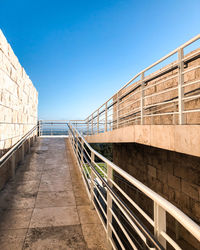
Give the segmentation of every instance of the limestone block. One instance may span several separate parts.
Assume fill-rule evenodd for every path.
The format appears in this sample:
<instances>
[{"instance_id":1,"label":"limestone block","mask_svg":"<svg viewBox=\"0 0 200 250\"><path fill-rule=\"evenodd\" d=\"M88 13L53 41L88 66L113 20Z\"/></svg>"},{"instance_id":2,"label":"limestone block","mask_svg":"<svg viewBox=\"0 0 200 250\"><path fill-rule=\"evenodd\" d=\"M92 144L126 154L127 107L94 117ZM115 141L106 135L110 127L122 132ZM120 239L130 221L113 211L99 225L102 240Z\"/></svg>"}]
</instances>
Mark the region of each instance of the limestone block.
<instances>
[{"instance_id":1,"label":"limestone block","mask_svg":"<svg viewBox=\"0 0 200 250\"><path fill-rule=\"evenodd\" d=\"M189 72L184 74L184 80L185 82L192 81L195 79L195 70L193 70Z\"/></svg>"},{"instance_id":2,"label":"limestone block","mask_svg":"<svg viewBox=\"0 0 200 250\"><path fill-rule=\"evenodd\" d=\"M186 182L182 180L181 183L181 187L182 191L190 197L196 200L198 200L199 196L198 187L199 189L199 187L190 183Z\"/></svg>"},{"instance_id":3,"label":"limestone block","mask_svg":"<svg viewBox=\"0 0 200 250\"><path fill-rule=\"evenodd\" d=\"M168 185L178 191L182 190L181 189L181 179L178 177L174 176L170 174L168 174Z\"/></svg>"},{"instance_id":4,"label":"limestone block","mask_svg":"<svg viewBox=\"0 0 200 250\"><path fill-rule=\"evenodd\" d=\"M3 53L1 49L0 51L0 70L4 69L3 68Z\"/></svg>"},{"instance_id":5,"label":"limestone block","mask_svg":"<svg viewBox=\"0 0 200 250\"><path fill-rule=\"evenodd\" d=\"M8 46L7 41L4 35L3 34L3 33L0 28L0 50L2 50L6 56L7 54L8 56Z\"/></svg>"},{"instance_id":6,"label":"limestone block","mask_svg":"<svg viewBox=\"0 0 200 250\"><path fill-rule=\"evenodd\" d=\"M10 76L11 69L11 65L8 59L5 55L4 53L3 55L3 69L5 73L9 76Z\"/></svg>"}]
</instances>

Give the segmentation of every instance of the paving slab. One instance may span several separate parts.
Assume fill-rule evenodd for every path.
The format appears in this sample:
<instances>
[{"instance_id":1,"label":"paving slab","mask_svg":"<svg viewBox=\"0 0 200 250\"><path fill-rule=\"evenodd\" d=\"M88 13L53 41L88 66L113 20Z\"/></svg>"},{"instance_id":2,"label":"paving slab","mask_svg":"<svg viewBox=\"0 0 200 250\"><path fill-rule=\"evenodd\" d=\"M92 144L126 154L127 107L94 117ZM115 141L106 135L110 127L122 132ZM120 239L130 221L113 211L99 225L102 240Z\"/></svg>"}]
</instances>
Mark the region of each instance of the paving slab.
<instances>
[{"instance_id":1,"label":"paving slab","mask_svg":"<svg viewBox=\"0 0 200 250\"><path fill-rule=\"evenodd\" d=\"M23 229L28 228L31 217L33 210L34 209L9 209L3 210L4 209L0 210L0 230L11 229Z\"/></svg>"},{"instance_id":2,"label":"paving slab","mask_svg":"<svg viewBox=\"0 0 200 250\"><path fill-rule=\"evenodd\" d=\"M35 146L31 150L32 153L25 157L25 162L17 168L15 179L9 182L6 186L4 190L0 192L0 249L5 250L15 250L33 249L37 250L52 249L65 249L105 249L103 244L99 238L106 239L102 226L95 210L91 209L89 200L77 165L76 165L64 138L39 138ZM91 237L99 233L100 238Z\"/></svg>"},{"instance_id":3,"label":"paving slab","mask_svg":"<svg viewBox=\"0 0 200 250\"><path fill-rule=\"evenodd\" d=\"M71 181L65 181L67 180L60 181L62 180L53 179L55 180L41 180L39 188L39 191L65 191L72 190L72 185Z\"/></svg>"},{"instance_id":4,"label":"paving slab","mask_svg":"<svg viewBox=\"0 0 200 250\"><path fill-rule=\"evenodd\" d=\"M7 209L21 209L30 208L34 208L35 204L36 193L12 193L9 195L4 196L6 197L0 197L0 208Z\"/></svg>"},{"instance_id":5,"label":"paving slab","mask_svg":"<svg viewBox=\"0 0 200 250\"><path fill-rule=\"evenodd\" d=\"M58 250L79 249L88 249L82 233L82 230L80 225L72 225L68 226L50 227L37 228L33 228L29 229L26 238L24 245L24 249L41 250L47 249L51 250L60 249Z\"/></svg>"},{"instance_id":6,"label":"paving slab","mask_svg":"<svg viewBox=\"0 0 200 250\"><path fill-rule=\"evenodd\" d=\"M39 208L46 207L63 207L74 206L76 205L75 200L75 198L73 193L70 189L70 191L50 192L38 192L35 207Z\"/></svg>"},{"instance_id":7,"label":"paving slab","mask_svg":"<svg viewBox=\"0 0 200 250\"><path fill-rule=\"evenodd\" d=\"M0 231L0 249L5 250L21 250L23 247L24 241L27 231L27 229L19 229L15 230L6 230Z\"/></svg>"},{"instance_id":8,"label":"paving slab","mask_svg":"<svg viewBox=\"0 0 200 250\"><path fill-rule=\"evenodd\" d=\"M39 227L60 226L73 225L80 224L80 223L77 211L76 206L71 206L67 207L55 207L39 208L35 208L31 219L30 227L32 228Z\"/></svg>"},{"instance_id":9,"label":"paving slab","mask_svg":"<svg viewBox=\"0 0 200 250\"><path fill-rule=\"evenodd\" d=\"M84 238L85 240L89 249L93 249L104 250L106 249L106 245L105 241L106 241L105 237L105 233L104 229L102 230L100 230L99 224L83 224L81 225ZM94 232L99 232L95 234L94 233Z\"/></svg>"},{"instance_id":10,"label":"paving slab","mask_svg":"<svg viewBox=\"0 0 200 250\"><path fill-rule=\"evenodd\" d=\"M42 174L41 172L35 171L28 171L24 172L18 171L15 177L15 181L16 183L19 182L29 181L36 180L36 181L40 179Z\"/></svg>"},{"instance_id":11,"label":"paving slab","mask_svg":"<svg viewBox=\"0 0 200 250\"><path fill-rule=\"evenodd\" d=\"M40 181L38 180L33 180L33 181L17 182L19 183L13 182L11 183L8 188L9 188L10 192L15 193L20 193L33 194L37 193L38 189L39 189Z\"/></svg>"},{"instance_id":12,"label":"paving slab","mask_svg":"<svg viewBox=\"0 0 200 250\"><path fill-rule=\"evenodd\" d=\"M101 223L99 219L95 210L96 209L91 209L91 207L89 206L78 206L77 208L81 223L82 224L99 224Z\"/></svg>"}]
</instances>

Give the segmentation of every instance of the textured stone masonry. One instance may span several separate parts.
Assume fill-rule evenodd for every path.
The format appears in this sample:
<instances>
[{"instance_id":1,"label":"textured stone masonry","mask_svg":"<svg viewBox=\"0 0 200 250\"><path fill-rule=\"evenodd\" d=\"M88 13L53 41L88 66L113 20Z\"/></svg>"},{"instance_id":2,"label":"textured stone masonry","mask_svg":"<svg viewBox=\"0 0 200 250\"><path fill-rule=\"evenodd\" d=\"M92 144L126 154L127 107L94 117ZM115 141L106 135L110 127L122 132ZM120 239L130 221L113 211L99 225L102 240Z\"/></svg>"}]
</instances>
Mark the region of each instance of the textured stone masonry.
<instances>
[{"instance_id":1,"label":"textured stone masonry","mask_svg":"<svg viewBox=\"0 0 200 250\"><path fill-rule=\"evenodd\" d=\"M37 123L38 92L37 91L24 69L20 64L10 45L7 41L4 35L0 29L0 155L6 151L13 145Z\"/></svg>"},{"instance_id":2,"label":"textured stone masonry","mask_svg":"<svg viewBox=\"0 0 200 250\"><path fill-rule=\"evenodd\" d=\"M146 87L147 89L144 90L144 106L152 105L148 108L149 109L145 108L144 115L156 114L163 113L178 112L178 102L168 103L170 104L160 104L157 106L158 103L173 100L173 98L177 101L178 91L178 69L175 69L158 77L155 79L150 80L152 76L152 78L159 75L159 73L176 66L177 60L160 69L150 74L145 75L144 81L148 81ZM119 93L119 97L123 96L126 93L138 86L136 90L129 94L125 97L119 102L119 127L135 124L141 124L140 117L140 111L141 87L137 78L134 83L121 90ZM184 84L188 84L198 80L200 80L200 48L185 55L185 58L194 60L188 62L184 67L185 74L184 75ZM167 125L174 124L174 125L178 124L178 114L167 114L165 115L158 115L151 117L144 117L144 124L152 124L156 125L158 124ZM199 95L200 91L200 81L195 83L184 87L184 97L189 97L193 95ZM185 124L200 124L200 113L198 112L185 113ZM187 111L200 108L200 98L196 98L195 100L184 100L184 110ZM117 104L114 107L113 119L116 120L117 118ZM113 99L115 101L117 98L116 94ZM114 128L116 128L116 124L114 124ZM127 123L128 119L130 121ZM139 117L136 119L134 118Z\"/></svg>"},{"instance_id":3,"label":"textured stone masonry","mask_svg":"<svg viewBox=\"0 0 200 250\"><path fill-rule=\"evenodd\" d=\"M135 143L113 143L113 162L127 172L160 195L172 203L191 218L197 223L200 224L200 158L193 156L153 147ZM119 181L119 186L122 187L125 192L133 198L133 200L149 214L153 217L153 205L146 196L142 196L140 192L136 192L128 185ZM180 243L184 245L183 249L194 249L199 249L200 246L194 238L190 236L188 232L179 225L178 230L181 239ZM171 218L167 216L167 226L173 237L175 225L175 221Z\"/></svg>"}]
</instances>

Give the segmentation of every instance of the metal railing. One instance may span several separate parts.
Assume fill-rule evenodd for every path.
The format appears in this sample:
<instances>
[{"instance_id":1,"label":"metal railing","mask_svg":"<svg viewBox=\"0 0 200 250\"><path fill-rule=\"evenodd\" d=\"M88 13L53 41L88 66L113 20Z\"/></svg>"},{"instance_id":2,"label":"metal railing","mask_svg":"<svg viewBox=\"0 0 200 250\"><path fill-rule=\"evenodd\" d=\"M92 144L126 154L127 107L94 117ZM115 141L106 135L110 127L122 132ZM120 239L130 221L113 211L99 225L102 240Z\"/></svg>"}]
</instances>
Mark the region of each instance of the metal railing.
<instances>
[{"instance_id":1,"label":"metal railing","mask_svg":"<svg viewBox=\"0 0 200 250\"><path fill-rule=\"evenodd\" d=\"M69 123L69 140L71 144L72 150L75 156L86 187L87 192L91 202L91 206L95 208L99 216L107 235L108 248L119 249L165 249L168 244L172 246L175 249L181 249L177 241L167 233L167 215L171 216L179 223L194 237L200 242L200 227L179 209L146 186L97 152L90 146L75 126ZM153 214L151 216L140 207L118 184L118 178L120 178L127 182L140 192L140 194L145 196L152 201L152 208ZM132 213L135 209L136 213Z\"/></svg>"},{"instance_id":2,"label":"metal railing","mask_svg":"<svg viewBox=\"0 0 200 250\"><path fill-rule=\"evenodd\" d=\"M21 149L21 153L20 162L22 162L24 161L25 151L25 144L27 141L28 145L28 153L30 153L31 143L31 139L32 137L36 139L38 127L38 125L36 125L27 133L14 145L0 158L0 168L10 160L11 162L11 175L13 179L15 175L16 159L16 152L20 149Z\"/></svg>"},{"instance_id":3,"label":"metal railing","mask_svg":"<svg viewBox=\"0 0 200 250\"><path fill-rule=\"evenodd\" d=\"M88 134L94 134L108 131L125 126L135 124L199 124L200 109L200 105L198 101L200 98L200 64L198 59L200 58L200 48L199 50L200 35L198 35L137 74L116 93L84 120L87 124ZM189 50L192 46L193 51L184 55L184 50ZM194 45L198 48L194 50ZM155 71L156 67L160 69ZM171 59L172 63L168 64Z\"/></svg>"},{"instance_id":4,"label":"metal railing","mask_svg":"<svg viewBox=\"0 0 200 250\"><path fill-rule=\"evenodd\" d=\"M39 136L68 136L68 125L66 125L70 122L74 124L75 126L79 126L80 127L84 121L80 120L44 120L39 120L38 123L39 128L38 133Z\"/></svg>"}]
</instances>

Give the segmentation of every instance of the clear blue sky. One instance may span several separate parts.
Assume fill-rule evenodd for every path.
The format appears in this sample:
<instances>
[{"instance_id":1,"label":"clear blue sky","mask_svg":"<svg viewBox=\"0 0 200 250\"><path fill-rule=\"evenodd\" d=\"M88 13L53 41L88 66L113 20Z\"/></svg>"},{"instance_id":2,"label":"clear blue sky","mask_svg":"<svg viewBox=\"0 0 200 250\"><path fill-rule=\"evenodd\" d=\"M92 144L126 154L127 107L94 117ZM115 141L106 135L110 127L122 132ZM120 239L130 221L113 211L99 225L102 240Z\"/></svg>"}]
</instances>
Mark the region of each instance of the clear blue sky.
<instances>
[{"instance_id":1,"label":"clear blue sky","mask_svg":"<svg viewBox=\"0 0 200 250\"><path fill-rule=\"evenodd\" d=\"M139 71L199 33L200 29L200 0L194 0L78 0L56 0L25 0L11 1L0 0L0 26L24 68L39 92L39 118L46 119L83 119L111 96Z\"/></svg>"}]
</instances>

